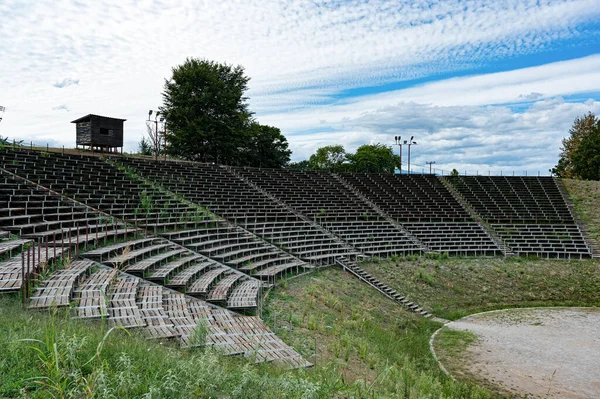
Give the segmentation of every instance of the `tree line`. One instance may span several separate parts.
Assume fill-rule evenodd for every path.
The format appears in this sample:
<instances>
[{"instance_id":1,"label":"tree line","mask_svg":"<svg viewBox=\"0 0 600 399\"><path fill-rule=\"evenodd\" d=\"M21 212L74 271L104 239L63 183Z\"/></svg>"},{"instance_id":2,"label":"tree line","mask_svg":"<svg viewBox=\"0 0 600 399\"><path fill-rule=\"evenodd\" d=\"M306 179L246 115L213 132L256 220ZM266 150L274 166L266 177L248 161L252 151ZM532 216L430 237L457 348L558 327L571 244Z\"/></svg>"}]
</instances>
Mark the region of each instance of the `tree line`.
<instances>
[{"instance_id":1,"label":"tree line","mask_svg":"<svg viewBox=\"0 0 600 399\"><path fill-rule=\"evenodd\" d=\"M250 78L245 75L243 67L223 64L203 59L188 58L184 63L172 69L172 77L164 81L163 104L159 109L167 124L166 134L167 146L166 150L169 155L190 160L244 166L339 172L365 172L394 173L400 162L399 156L393 154L392 147L380 143L362 145L353 153L347 152L342 145L330 145L319 148L307 160L290 163L291 151L287 140L278 127L261 124L253 117L254 113L249 110L247 92ZM600 180L600 119L590 112L586 116L577 118L569 132L569 136L563 139L559 162L551 171L557 177ZM152 148L151 140L141 139L138 152L148 154L158 152L160 148Z\"/></svg>"},{"instance_id":2,"label":"tree line","mask_svg":"<svg viewBox=\"0 0 600 399\"><path fill-rule=\"evenodd\" d=\"M593 113L589 112L588 114L582 117L577 117L569 131L569 136L563 139L560 156L557 165L550 170L556 177L589 180L600 180L600 118L596 117Z\"/></svg>"}]
</instances>

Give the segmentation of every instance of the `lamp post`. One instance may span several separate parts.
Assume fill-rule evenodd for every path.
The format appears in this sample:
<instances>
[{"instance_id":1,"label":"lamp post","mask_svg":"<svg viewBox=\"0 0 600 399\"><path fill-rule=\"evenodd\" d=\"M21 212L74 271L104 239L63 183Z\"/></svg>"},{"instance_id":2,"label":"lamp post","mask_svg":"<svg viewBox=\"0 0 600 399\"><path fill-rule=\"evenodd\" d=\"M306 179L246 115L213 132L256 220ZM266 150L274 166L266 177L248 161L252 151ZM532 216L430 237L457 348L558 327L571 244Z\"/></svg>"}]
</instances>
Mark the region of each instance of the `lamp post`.
<instances>
[{"instance_id":1,"label":"lamp post","mask_svg":"<svg viewBox=\"0 0 600 399\"><path fill-rule=\"evenodd\" d=\"M433 161L426 161L426 164L430 165L429 166L429 174L432 174L432 164L434 164L437 162Z\"/></svg>"},{"instance_id":2,"label":"lamp post","mask_svg":"<svg viewBox=\"0 0 600 399\"><path fill-rule=\"evenodd\" d=\"M147 122L154 122L155 124L155 131L153 140L154 146L155 160L158 160L159 148L159 143L160 145L158 126L159 121L164 124L165 124L164 129L165 138L164 147L164 152L165 150L164 156L166 161L166 124L165 119L162 115L159 120L160 111L153 112L153 110L149 110ZM150 119L153 113L155 116L154 121Z\"/></svg>"},{"instance_id":3,"label":"lamp post","mask_svg":"<svg viewBox=\"0 0 600 399\"><path fill-rule=\"evenodd\" d=\"M399 173L402 174L402 147L401 136L395 136L395 145L398 145L399 147L399 157L400 162L399 169Z\"/></svg>"},{"instance_id":4,"label":"lamp post","mask_svg":"<svg viewBox=\"0 0 600 399\"><path fill-rule=\"evenodd\" d=\"M408 143L404 143L408 145L408 174L410 174L410 149L411 145L417 145L417 143L413 141L414 136L411 136L411 137Z\"/></svg>"}]
</instances>

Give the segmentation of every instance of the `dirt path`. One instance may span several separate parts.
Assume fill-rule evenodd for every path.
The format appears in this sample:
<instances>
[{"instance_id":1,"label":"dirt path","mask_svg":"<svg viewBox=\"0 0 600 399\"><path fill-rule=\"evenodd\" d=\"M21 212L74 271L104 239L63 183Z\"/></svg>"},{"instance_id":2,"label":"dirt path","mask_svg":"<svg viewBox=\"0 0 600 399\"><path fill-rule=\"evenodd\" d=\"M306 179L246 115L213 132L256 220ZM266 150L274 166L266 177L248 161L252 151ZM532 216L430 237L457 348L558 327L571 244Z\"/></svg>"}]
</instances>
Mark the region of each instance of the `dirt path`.
<instances>
[{"instance_id":1,"label":"dirt path","mask_svg":"<svg viewBox=\"0 0 600 399\"><path fill-rule=\"evenodd\" d=\"M447 324L448 328L472 332L479 337L478 341L469 347L470 364L463 365L463 371L471 373L479 380L496 386L505 391L530 398L563 398L567 399L600 398L600 309L568 308L549 308L545 309L518 309L478 314Z\"/></svg>"}]
</instances>

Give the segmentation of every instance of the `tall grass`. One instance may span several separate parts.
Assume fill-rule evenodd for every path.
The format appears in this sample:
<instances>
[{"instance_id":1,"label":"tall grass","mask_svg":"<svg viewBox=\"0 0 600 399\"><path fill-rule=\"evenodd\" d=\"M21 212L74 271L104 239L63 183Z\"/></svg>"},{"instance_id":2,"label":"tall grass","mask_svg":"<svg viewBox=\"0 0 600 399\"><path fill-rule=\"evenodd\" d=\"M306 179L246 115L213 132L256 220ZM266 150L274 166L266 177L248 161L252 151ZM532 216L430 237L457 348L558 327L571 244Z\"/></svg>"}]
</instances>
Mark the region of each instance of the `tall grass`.
<instances>
[{"instance_id":1,"label":"tall grass","mask_svg":"<svg viewBox=\"0 0 600 399\"><path fill-rule=\"evenodd\" d=\"M390 340L389 351L397 351L401 361L391 361L381 367L377 365L375 378L348 379L344 375L340 362L335 360L321 361L311 369L285 370L274 365L264 364L254 365L252 360L238 357L224 357L209 349L180 349L167 342L159 343L147 340L136 332L108 328L105 323L70 319L67 309L50 312L34 312L21 310L17 297L1 296L0 301L0 397L47 398L327 398L369 398L390 397L413 398L489 398L489 393L475 386L455 383L420 365L420 361L402 353L402 348ZM373 342L365 338L361 345L361 355L368 360Z\"/></svg>"}]
</instances>

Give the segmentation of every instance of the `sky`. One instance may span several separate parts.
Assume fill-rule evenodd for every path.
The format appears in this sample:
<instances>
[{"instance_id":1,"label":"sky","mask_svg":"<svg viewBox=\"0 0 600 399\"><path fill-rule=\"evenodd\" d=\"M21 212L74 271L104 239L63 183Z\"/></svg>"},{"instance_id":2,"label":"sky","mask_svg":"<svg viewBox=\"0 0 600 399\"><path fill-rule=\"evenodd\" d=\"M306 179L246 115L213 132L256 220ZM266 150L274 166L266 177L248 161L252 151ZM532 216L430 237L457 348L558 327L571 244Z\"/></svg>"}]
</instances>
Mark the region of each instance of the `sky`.
<instances>
[{"instance_id":1,"label":"sky","mask_svg":"<svg viewBox=\"0 0 600 399\"><path fill-rule=\"evenodd\" d=\"M597 0L570 0L308 1L264 0L198 1L88 1L46 0L32 1L0 0L0 106L7 107L0 125L0 136L53 146L75 147L75 126L69 122L90 113L125 119L125 151L134 151L146 129L148 110L161 106L163 87L173 68L192 56L242 66L249 77L248 103L258 122L279 127L290 143L293 161L305 160L319 147L341 143L350 153L363 144L394 144L394 136L415 137L410 156L413 170L423 170L430 161L439 172L457 168L461 173L502 174L547 173L557 162L561 144L575 118L590 112L600 115L600 8ZM406 169L407 147L402 147Z\"/></svg>"}]
</instances>

